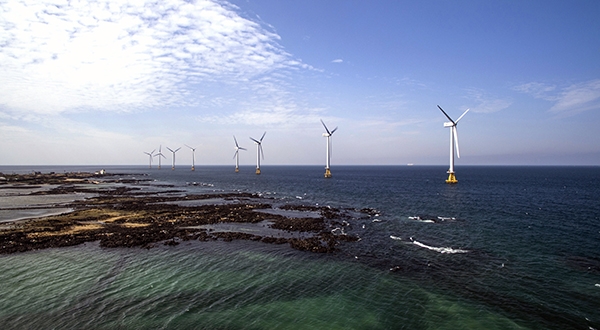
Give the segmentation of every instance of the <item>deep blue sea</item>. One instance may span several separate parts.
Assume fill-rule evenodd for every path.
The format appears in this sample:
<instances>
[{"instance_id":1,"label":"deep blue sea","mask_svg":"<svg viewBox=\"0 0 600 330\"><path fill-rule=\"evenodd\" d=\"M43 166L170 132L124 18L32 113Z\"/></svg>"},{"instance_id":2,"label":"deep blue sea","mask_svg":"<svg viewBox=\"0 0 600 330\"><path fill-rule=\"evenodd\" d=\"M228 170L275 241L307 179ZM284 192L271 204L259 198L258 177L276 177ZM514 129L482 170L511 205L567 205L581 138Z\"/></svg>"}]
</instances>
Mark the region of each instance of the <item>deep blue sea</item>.
<instances>
[{"instance_id":1,"label":"deep blue sea","mask_svg":"<svg viewBox=\"0 0 600 330\"><path fill-rule=\"evenodd\" d=\"M458 184L446 185L446 166L333 166L331 179L325 179L323 166L262 166L262 175L255 175L253 166L241 167L238 174L229 166L197 166L194 172L184 168L103 167L113 173L146 173L155 185L170 184L187 192L238 191L256 192L282 202L349 208L374 208L378 214L349 224L362 240L343 244L335 254L317 254L293 250L288 246L246 241L185 242L174 247L160 245L154 249L100 248L97 243L0 256L0 323L3 329L334 329L600 329L600 167L528 167L456 166ZM102 167L2 167L0 172L96 171Z\"/></svg>"}]
</instances>

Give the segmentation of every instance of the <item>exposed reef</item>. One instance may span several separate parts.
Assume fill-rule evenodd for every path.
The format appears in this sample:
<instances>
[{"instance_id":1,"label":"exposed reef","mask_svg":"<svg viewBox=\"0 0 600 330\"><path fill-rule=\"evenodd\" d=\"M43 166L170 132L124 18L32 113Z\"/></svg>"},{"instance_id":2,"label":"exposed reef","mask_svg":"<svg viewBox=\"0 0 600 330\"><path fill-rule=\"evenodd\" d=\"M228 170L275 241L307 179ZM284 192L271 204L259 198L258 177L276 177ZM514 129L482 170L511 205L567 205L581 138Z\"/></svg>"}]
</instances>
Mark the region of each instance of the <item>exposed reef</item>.
<instances>
[{"instance_id":1,"label":"exposed reef","mask_svg":"<svg viewBox=\"0 0 600 330\"><path fill-rule=\"evenodd\" d=\"M0 253L13 253L48 248L78 245L85 242L99 241L101 247L132 247L151 248L157 244L175 245L182 241L191 240L207 241L214 240L250 240L273 244L288 244L294 249L322 253L335 251L337 246L345 241L357 241L358 237L347 234L340 227L347 226L356 212L337 208L299 205L277 205L277 201L254 194L240 192L187 195L168 186L161 186L158 192L141 191L141 186L147 185L145 178L137 179L130 175L87 173L35 173L23 175L8 175L0 173L0 189L10 188L20 196L42 196L58 194L86 193L93 197L55 206L74 210L67 213L37 218L0 223ZM248 227L224 231L212 229L209 225L222 224L256 224L257 230L248 232ZM291 210L311 213L310 217L293 217L257 210ZM203 200L219 201L207 205L181 203ZM270 227L269 233L261 232L259 224L266 224ZM45 189L26 189L45 185L52 185ZM100 186L90 187L92 183Z\"/></svg>"}]
</instances>

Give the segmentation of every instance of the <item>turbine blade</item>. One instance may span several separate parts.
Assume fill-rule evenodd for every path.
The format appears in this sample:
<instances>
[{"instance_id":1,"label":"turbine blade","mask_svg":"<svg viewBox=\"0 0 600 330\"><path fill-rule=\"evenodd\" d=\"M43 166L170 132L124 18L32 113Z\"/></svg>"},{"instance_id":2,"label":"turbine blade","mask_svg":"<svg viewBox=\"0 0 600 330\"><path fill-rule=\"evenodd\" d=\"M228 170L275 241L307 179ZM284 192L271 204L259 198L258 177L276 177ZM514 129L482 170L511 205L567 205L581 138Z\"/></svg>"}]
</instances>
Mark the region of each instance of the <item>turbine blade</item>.
<instances>
[{"instance_id":1,"label":"turbine blade","mask_svg":"<svg viewBox=\"0 0 600 330\"><path fill-rule=\"evenodd\" d=\"M174 152L171 148L167 147L166 147L169 151Z\"/></svg>"},{"instance_id":2,"label":"turbine blade","mask_svg":"<svg viewBox=\"0 0 600 330\"><path fill-rule=\"evenodd\" d=\"M331 131L330 135L331 135L339 128L337 127Z\"/></svg>"},{"instance_id":3,"label":"turbine blade","mask_svg":"<svg viewBox=\"0 0 600 330\"><path fill-rule=\"evenodd\" d=\"M234 154L233 159L235 159L238 154L239 150L236 150Z\"/></svg>"},{"instance_id":4,"label":"turbine blade","mask_svg":"<svg viewBox=\"0 0 600 330\"><path fill-rule=\"evenodd\" d=\"M320 120L326 131L329 135L333 134L330 132L325 124L321 118Z\"/></svg>"},{"instance_id":5,"label":"turbine blade","mask_svg":"<svg viewBox=\"0 0 600 330\"><path fill-rule=\"evenodd\" d=\"M470 109L467 109L456 121L457 124Z\"/></svg>"},{"instance_id":6,"label":"turbine blade","mask_svg":"<svg viewBox=\"0 0 600 330\"><path fill-rule=\"evenodd\" d=\"M264 160L264 152L261 144L259 144L259 147L260 151L259 151L261 155L263 160Z\"/></svg>"},{"instance_id":7,"label":"turbine blade","mask_svg":"<svg viewBox=\"0 0 600 330\"><path fill-rule=\"evenodd\" d=\"M455 125L456 125L456 124L444 110L438 105L437 106L450 121Z\"/></svg>"},{"instance_id":8,"label":"turbine blade","mask_svg":"<svg viewBox=\"0 0 600 330\"><path fill-rule=\"evenodd\" d=\"M452 126L454 136L454 140L456 148L457 153L457 157L460 158L459 148L458 139L457 129L455 125L453 128Z\"/></svg>"},{"instance_id":9,"label":"turbine blade","mask_svg":"<svg viewBox=\"0 0 600 330\"><path fill-rule=\"evenodd\" d=\"M258 144L262 143L257 140L251 137L250 138L251 140Z\"/></svg>"},{"instance_id":10,"label":"turbine blade","mask_svg":"<svg viewBox=\"0 0 600 330\"><path fill-rule=\"evenodd\" d=\"M264 138L266 134L266 131L265 131L262 136L260 140L261 143Z\"/></svg>"},{"instance_id":11,"label":"turbine blade","mask_svg":"<svg viewBox=\"0 0 600 330\"><path fill-rule=\"evenodd\" d=\"M240 147L237 149L242 150L248 150L246 148Z\"/></svg>"},{"instance_id":12,"label":"turbine blade","mask_svg":"<svg viewBox=\"0 0 600 330\"><path fill-rule=\"evenodd\" d=\"M185 146L193 150L195 150L193 148L186 144L184 144Z\"/></svg>"},{"instance_id":13,"label":"turbine blade","mask_svg":"<svg viewBox=\"0 0 600 330\"><path fill-rule=\"evenodd\" d=\"M240 148L239 147L236 137L235 136L235 135L233 136L235 143L236 147Z\"/></svg>"},{"instance_id":14,"label":"turbine blade","mask_svg":"<svg viewBox=\"0 0 600 330\"><path fill-rule=\"evenodd\" d=\"M178 148L173 152L176 152L180 150L182 148L180 147Z\"/></svg>"}]
</instances>

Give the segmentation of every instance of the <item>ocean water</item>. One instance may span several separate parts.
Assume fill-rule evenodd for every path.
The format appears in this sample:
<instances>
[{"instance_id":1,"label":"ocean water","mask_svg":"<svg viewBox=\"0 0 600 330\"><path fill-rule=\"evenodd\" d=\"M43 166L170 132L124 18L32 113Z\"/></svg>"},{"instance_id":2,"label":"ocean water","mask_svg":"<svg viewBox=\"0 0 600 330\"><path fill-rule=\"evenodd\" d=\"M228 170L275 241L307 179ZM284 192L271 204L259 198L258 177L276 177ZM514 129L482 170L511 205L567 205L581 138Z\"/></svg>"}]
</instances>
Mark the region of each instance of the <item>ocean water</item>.
<instances>
[{"instance_id":1,"label":"ocean water","mask_svg":"<svg viewBox=\"0 0 600 330\"><path fill-rule=\"evenodd\" d=\"M263 166L261 176L255 176L253 166L243 167L235 174L231 166L197 167L195 173L182 165L175 170L138 167L105 167L111 173L146 173L154 185L171 185L191 193L219 191L255 191L280 203L299 203L349 208L374 208L377 214L370 218L352 221L350 231L361 236L361 241L343 244L334 254L315 254L291 249L286 245L271 245L258 242L186 242L174 247L160 246L149 250L134 248L102 249L97 243L0 256L0 322L3 328L187 329L600 329L600 167L519 167L457 166L458 185L446 185L445 166L333 166L331 179L324 179L322 166ZM0 172L61 171L95 171L96 167L4 167Z\"/></svg>"}]
</instances>

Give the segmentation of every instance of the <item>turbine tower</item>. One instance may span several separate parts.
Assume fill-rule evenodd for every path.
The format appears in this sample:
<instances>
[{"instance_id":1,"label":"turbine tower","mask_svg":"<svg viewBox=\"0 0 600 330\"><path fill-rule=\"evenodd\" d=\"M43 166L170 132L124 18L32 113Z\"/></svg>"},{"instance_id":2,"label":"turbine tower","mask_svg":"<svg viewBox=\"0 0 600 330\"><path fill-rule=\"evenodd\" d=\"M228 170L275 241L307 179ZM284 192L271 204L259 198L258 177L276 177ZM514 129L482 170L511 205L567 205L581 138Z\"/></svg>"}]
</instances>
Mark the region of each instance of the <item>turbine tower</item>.
<instances>
[{"instance_id":1,"label":"turbine tower","mask_svg":"<svg viewBox=\"0 0 600 330\"><path fill-rule=\"evenodd\" d=\"M333 133L339 128L337 127L331 131L329 131L329 130L323 121L321 119L321 122L323 125L327 133L323 133L323 137L327 137L326 158L326 162L325 173L324 177L327 178L331 178L330 166L331 150L331 137Z\"/></svg>"},{"instance_id":2,"label":"turbine tower","mask_svg":"<svg viewBox=\"0 0 600 330\"><path fill-rule=\"evenodd\" d=\"M181 149L181 147L180 147L175 150L170 149L172 148L167 147L168 150L172 152L173 156L172 163L172 170L176 169L175 168L175 153Z\"/></svg>"},{"instance_id":3,"label":"turbine tower","mask_svg":"<svg viewBox=\"0 0 600 330\"><path fill-rule=\"evenodd\" d=\"M445 183L456 183L458 182L455 176L454 171L454 147L456 147L456 153L458 158L460 158L457 130L457 124L469 110L468 108L456 121L452 120L450 116L438 105L438 107L442 112L451 122L444 122L444 127L450 127L450 166L447 172L449 175Z\"/></svg>"},{"instance_id":4,"label":"turbine tower","mask_svg":"<svg viewBox=\"0 0 600 330\"><path fill-rule=\"evenodd\" d=\"M236 159L236 163L235 172L238 173L239 171L239 150L248 150L244 148L239 146L235 136L233 136L235 143L235 151L234 158Z\"/></svg>"},{"instance_id":5,"label":"turbine tower","mask_svg":"<svg viewBox=\"0 0 600 330\"><path fill-rule=\"evenodd\" d=\"M187 147L191 149L192 153L192 164L191 171L195 171L195 152L196 148L193 148L189 146L186 144L185 144Z\"/></svg>"},{"instance_id":6,"label":"turbine tower","mask_svg":"<svg viewBox=\"0 0 600 330\"><path fill-rule=\"evenodd\" d=\"M159 157L162 157L166 159L166 157L162 154L161 150L161 146L159 146L159 152L155 155L153 156L158 157L159 162L158 169L161 169L161 158Z\"/></svg>"},{"instance_id":7,"label":"turbine tower","mask_svg":"<svg viewBox=\"0 0 600 330\"><path fill-rule=\"evenodd\" d=\"M152 168L152 161L153 153L154 153L156 149L155 148L152 152L148 153L149 152L143 152L149 156L149 168Z\"/></svg>"},{"instance_id":8,"label":"turbine tower","mask_svg":"<svg viewBox=\"0 0 600 330\"><path fill-rule=\"evenodd\" d=\"M251 137L249 138L254 141L257 146L257 162L256 175L261 174L260 165L260 161L261 153L264 161L264 153L262 149L262 141L266 133L266 131L265 131L259 141Z\"/></svg>"}]
</instances>

